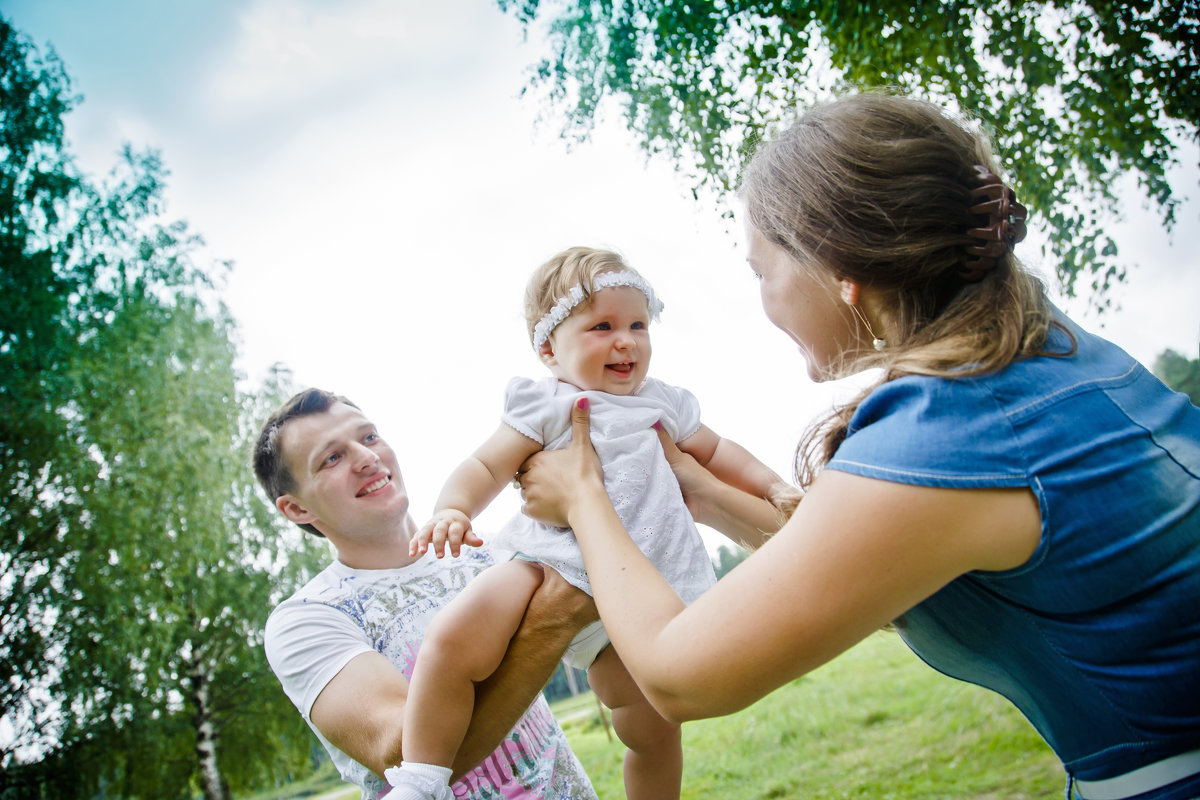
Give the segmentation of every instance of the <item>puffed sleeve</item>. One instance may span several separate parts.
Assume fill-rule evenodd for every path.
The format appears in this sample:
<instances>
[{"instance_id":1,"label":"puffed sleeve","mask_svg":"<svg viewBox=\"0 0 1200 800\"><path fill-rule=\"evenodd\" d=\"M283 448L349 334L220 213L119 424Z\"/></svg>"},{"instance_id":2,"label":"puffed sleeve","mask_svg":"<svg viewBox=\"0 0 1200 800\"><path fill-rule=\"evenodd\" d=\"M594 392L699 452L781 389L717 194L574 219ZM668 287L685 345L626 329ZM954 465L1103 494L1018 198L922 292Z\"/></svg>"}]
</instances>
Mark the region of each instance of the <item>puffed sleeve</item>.
<instances>
[{"instance_id":1,"label":"puffed sleeve","mask_svg":"<svg viewBox=\"0 0 1200 800\"><path fill-rule=\"evenodd\" d=\"M648 397L653 397L665 407L666 413L662 416L661 421L675 442L681 442L697 432L701 426L700 405L694 394L684 388L649 378L639 394Z\"/></svg>"},{"instance_id":2,"label":"puffed sleeve","mask_svg":"<svg viewBox=\"0 0 1200 800\"><path fill-rule=\"evenodd\" d=\"M541 445L545 446L547 440L543 428L543 422L546 417L545 409L553 397L555 381L551 379L535 380L524 377L515 377L506 385L502 422Z\"/></svg>"}]
</instances>

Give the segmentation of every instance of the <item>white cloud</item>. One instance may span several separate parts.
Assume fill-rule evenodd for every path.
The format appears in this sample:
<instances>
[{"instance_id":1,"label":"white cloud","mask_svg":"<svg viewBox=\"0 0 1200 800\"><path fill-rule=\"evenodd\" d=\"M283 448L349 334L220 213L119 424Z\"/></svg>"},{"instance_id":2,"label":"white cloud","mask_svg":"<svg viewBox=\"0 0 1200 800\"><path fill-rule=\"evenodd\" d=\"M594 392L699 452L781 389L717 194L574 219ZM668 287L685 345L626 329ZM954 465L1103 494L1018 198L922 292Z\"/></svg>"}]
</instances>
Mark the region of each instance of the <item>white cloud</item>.
<instances>
[{"instance_id":1,"label":"white cloud","mask_svg":"<svg viewBox=\"0 0 1200 800\"><path fill-rule=\"evenodd\" d=\"M478 64L488 48L488 24L499 13L481 0L440 0L434 3L390 0L360 0L333 4L316 0L257 0L237 13L236 36L200 88L200 99L211 113L224 119L258 116L305 105L311 112L341 96L379 90L382 84L394 83L415 86L443 83L464 65Z\"/></svg>"}]
</instances>

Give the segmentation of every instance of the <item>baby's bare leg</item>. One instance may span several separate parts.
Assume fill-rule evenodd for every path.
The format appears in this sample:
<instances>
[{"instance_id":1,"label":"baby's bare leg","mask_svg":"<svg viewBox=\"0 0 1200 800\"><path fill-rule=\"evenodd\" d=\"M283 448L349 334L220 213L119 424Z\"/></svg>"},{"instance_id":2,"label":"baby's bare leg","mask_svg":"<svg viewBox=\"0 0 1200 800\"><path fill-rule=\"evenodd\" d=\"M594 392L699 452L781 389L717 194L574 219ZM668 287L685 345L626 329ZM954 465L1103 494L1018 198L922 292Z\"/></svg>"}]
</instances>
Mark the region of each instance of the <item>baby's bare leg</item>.
<instances>
[{"instance_id":1,"label":"baby's bare leg","mask_svg":"<svg viewBox=\"0 0 1200 800\"><path fill-rule=\"evenodd\" d=\"M488 677L499 665L532 597L542 580L541 567L519 560L514 560L490 567L476 578L449 604L436 615L424 637L415 667L406 704L402 742L403 760L450 767L471 721L474 705L475 683Z\"/></svg>"},{"instance_id":2,"label":"baby's bare leg","mask_svg":"<svg viewBox=\"0 0 1200 800\"><path fill-rule=\"evenodd\" d=\"M682 778L682 751L680 726L663 718L650 704L627 671L613 647L609 645L597 658L588 671L589 683L603 703L611 709L614 729L627 748L624 764L624 782L628 800L671 800L679 798Z\"/></svg>"}]
</instances>

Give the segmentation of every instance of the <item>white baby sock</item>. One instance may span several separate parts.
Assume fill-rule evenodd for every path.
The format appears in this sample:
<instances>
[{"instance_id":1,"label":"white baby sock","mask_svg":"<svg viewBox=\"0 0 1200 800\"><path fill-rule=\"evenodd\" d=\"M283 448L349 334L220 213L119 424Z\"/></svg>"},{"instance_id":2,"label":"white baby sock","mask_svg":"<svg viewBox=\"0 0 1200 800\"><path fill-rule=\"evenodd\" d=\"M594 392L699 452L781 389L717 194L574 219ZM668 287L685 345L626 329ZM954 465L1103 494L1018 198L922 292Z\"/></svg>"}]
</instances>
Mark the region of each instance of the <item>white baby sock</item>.
<instances>
[{"instance_id":1,"label":"white baby sock","mask_svg":"<svg viewBox=\"0 0 1200 800\"><path fill-rule=\"evenodd\" d=\"M385 778L393 788L386 796L387 800L453 800L453 794L449 788L449 782L452 772L451 768L417 762L403 761L399 767L392 767L385 771Z\"/></svg>"}]
</instances>

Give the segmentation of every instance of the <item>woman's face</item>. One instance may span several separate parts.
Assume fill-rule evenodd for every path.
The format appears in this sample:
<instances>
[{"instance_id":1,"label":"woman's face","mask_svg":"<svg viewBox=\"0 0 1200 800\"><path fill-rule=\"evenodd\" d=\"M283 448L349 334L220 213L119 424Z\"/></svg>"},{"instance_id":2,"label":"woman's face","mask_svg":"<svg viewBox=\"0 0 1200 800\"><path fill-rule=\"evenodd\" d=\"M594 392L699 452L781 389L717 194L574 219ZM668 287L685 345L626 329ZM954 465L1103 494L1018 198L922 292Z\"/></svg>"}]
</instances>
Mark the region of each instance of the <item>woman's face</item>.
<instances>
[{"instance_id":1,"label":"woman's face","mask_svg":"<svg viewBox=\"0 0 1200 800\"><path fill-rule=\"evenodd\" d=\"M856 328L850 307L840 298L840 283L831 276L804 269L783 249L768 240L747 222L748 263L759 278L762 305L768 319L796 343L807 363L809 376L816 382L842 377L844 365L857 347Z\"/></svg>"}]
</instances>

